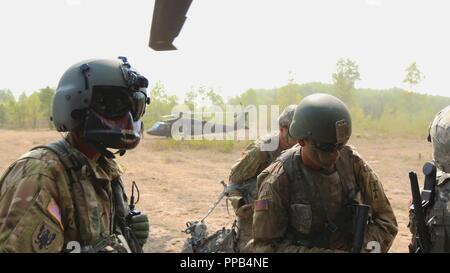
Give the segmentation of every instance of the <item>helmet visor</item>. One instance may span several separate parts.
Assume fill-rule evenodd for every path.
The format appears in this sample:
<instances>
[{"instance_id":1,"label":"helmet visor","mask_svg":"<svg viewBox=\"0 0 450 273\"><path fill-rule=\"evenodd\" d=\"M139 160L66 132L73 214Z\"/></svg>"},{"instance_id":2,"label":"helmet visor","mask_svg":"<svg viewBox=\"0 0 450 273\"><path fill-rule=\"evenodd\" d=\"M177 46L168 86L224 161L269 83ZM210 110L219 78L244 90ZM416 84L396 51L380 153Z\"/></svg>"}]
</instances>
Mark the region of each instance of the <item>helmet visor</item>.
<instances>
[{"instance_id":1,"label":"helmet visor","mask_svg":"<svg viewBox=\"0 0 450 273\"><path fill-rule=\"evenodd\" d=\"M109 86L95 86L93 89L92 99L90 107L95 111L100 114L104 116L114 118L123 116L131 110L132 106L132 102L130 96L130 91L125 88L121 87Z\"/></svg>"},{"instance_id":2,"label":"helmet visor","mask_svg":"<svg viewBox=\"0 0 450 273\"><path fill-rule=\"evenodd\" d=\"M131 94L131 99L132 103L131 107L131 111L133 118L134 122L138 120L144 115L146 106L149 100L148 99L147 94L142 91L136 91Z\"/></svg>"},{"instance_id":3,"label":"helmet visor","mask_svg":"<svg viewBox=\"0 0 450 273\"><path fill-rule=\"evenodd\" d=\"M145 112L145 108L148 100L144 91L133 91L125 87L109 86L95 86L93 89L91 108L96 112L104 116L112 118L122 117L129 112L131 112L134 121L139 120Z\"/></svg>"}]
</instances>

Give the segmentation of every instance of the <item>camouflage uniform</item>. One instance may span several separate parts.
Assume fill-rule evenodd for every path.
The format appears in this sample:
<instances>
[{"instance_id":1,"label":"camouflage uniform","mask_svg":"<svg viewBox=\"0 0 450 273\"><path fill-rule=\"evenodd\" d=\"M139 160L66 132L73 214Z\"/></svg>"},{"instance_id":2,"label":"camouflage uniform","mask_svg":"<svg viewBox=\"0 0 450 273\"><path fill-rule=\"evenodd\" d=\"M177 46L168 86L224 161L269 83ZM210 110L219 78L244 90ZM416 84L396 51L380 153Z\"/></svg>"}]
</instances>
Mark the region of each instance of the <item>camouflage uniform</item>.
<instances>
[{"instance_id":1,"label":"camouflage uniform","mask_svg":"<svg viewBox=\"0 0 450 273\"><path fill-rule=\"evenodd\" d=\"M37 148L26 153L11 165L0 180L0 252L60 252L66 249L67 243L71 241L76 241L83 245L94 245L102 238L106 238L114 233L118 234L117 217L121 212L123 217L126 210L126 199L114 200L112 189L112 181L120 181L121 169L115 161L102 156L95 162L87 158L76 149L71 147L71 151L75 156L83 158L88 163L80 169L78 175L82 189L77 196L73 196L74 191L69 188L70 183L64 167L56 154L47 149ZM82 200L82 213L75 209L72 197ZM73 139L69 132L66 140L73 146Z\"/></svg>"},{"instance_id":2,"label":"camouflage uniform","mask_svg":"<svg viewBox=\"0 0 450 273\"><path fill-rule=\"evenodd\" d=\"M437 179L437 183L434 196L434 200L430 200L431 202L424 207L425 217L425 223L427 223L428 230L430 233L430 244L431 242L430 251L432 253L450 253L450 244L447 239L450 233L450 226L448 223L448 219L450 219L450 214L448 210L448 200L450 200L450 174L441 172L439 172ZM411 241L408 247L410 253L415 253L418 248L418 244L416 236L417 234L416 226L414 218L414 212L411 206L409 213L409 220L408 227L412 235Z\"/></svg>"},{"instance_id":3,"label":"camouflage uniform","mask_svg":"<svg viewBox=\"0 0 450 273\"><path fill-rule=\"evenodd\" d=\"M388 251L398 231L396 219L380 182L373 171L354 149L349 146L344 146L336 162L336 171L330 174L326 174L311 170L303 164L300 154L301 147L295 146L282 154L279 159L262 172L258 177L258 199L255 203L255 210L253 220L253 231L255 252L329 252L350 251L352 242L350 220L346 205L355 202L363 203L371 206L369 214L369 219L364 242L377 241L380 245L383 252Z\"/></svg>"},{"instance_id":4,"label":"camouflage uniform","mask_svg":"<svg viewBox=\"0 0 450 273\"><path fill-rule=\"evenodd\" d=\"M260 148L262 144L268 144L273 139L278 138L278 134L272 134L261 139L259 139L247 146L240 159L233 165L229 178L229 184L244 183L250 183L256 180L257 175L259 174L267 167L281 154L281 147L273 151L264 151ZM246 244L248 243L252 236L251 225L252 227L253 202L256 198L256 188L247 194L240 191L234 191L230 192L228 200L230 201L237 217L239 232L239 240L238 247L240 251L243 251Z\"/></svg>"},{"instance_id":5,"label":"camouflage uniform","mask_svg":"<svg viewBox=\"0 0 450 273\"><path fill-rule=\"evenodd\" d=\"M427 188L428 191L434 193L429 195L429 200L422 200L424 205L425 221L429 234L430 252L435 253L450 253L450 213L449 209L450 191L450 106L447 106L436 115L430 127L428 140L432 145L432 150L433 162L437 169L436 177L430 177L434 183L432 188ZM412 238L409 247L409 252L417 252L419 244L416 240L416 224L414 218L413 206L411 206L409 213L409 222L408 226L412 234Z\"/></svg>"}]
</instances>

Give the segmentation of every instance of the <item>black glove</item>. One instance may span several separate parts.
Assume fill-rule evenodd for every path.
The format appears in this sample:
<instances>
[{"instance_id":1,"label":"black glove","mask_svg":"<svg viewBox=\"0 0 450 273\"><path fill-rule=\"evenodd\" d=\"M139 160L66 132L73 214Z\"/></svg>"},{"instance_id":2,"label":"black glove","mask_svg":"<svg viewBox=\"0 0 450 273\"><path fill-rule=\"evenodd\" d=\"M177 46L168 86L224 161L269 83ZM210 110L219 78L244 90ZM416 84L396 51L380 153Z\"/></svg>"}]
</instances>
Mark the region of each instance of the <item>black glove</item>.
<instances>
[{"instance_id":1,"label":"black glove","mask_svg":"<svg viewBox=\"0 0 450 273\"><path fill-rule=\"evenodd\" d=\"M145 244L148 238L149 234L149 221L147 215L143 214L139 214L135 215L130 215L128 218L128 224L135 236L141 247Z\"/></svg>"}]
</instances>

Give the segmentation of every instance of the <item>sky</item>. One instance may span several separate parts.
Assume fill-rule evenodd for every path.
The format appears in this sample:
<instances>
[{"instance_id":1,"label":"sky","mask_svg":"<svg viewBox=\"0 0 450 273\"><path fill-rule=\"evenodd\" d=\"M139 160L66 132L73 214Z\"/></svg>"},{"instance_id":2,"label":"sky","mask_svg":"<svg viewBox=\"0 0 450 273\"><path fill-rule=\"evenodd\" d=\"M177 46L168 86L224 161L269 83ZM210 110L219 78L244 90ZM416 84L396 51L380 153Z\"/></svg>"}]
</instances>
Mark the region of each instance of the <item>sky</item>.
<instances>
[{"instance_id":1,"label":"sky","mask_svg":"<svg viewBox=\"0 0 450 273\"><path fill-rule=\"evenodd\" d=\"M225 0L194 0L188 13L186 22L179 36L174 43L178 51L156 52L148 47L154 0L1 0L0 5L0 89L10 88L16 96L23 92L30 93L46 86L56 87L61 74L71 65L85 59L96 58L115 58L120 55L127 56L131 64L150 79L151 85L161 81L170 94L182 97L187 91L200 86L210 87L226 98L237 95L250 88L272 88L284 85L292 75L295 83L318 82L331 83L337 60L341 58L350 58L359 64L361 79L355 87L374 88L409 87L403 82L406 67L414 61L425 76L424 80L413 89L418 92L449 97L447 67L450 63L449 15L450 1L446 0Z\"/></svg>"}]
</instances>

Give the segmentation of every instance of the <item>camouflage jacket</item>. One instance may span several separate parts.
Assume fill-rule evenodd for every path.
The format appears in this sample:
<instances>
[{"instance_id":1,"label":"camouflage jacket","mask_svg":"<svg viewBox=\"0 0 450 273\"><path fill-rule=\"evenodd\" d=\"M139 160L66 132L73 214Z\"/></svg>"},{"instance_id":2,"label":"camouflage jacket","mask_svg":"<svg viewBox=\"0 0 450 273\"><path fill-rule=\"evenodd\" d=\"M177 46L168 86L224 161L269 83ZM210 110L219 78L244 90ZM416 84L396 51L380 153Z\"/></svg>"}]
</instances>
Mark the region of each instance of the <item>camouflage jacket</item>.
<instances>
[{"instance_id":1,"label":"camouflage jacket","mask_svg":"<svg viewBox=\"0 0 450 273\"><path fill-rule=\"evenodd\" d=\"M280 155L281 151L279 147L272 151L263 150L262 145L269 143L273 139L278 139L278 134L272 134L260 139L256 140L252 143L248 145L236 163L232 166L229 178L229 184L242 183L248 182L249 180L254 179ZM235 211L240 207L247 202L243 200L242 192L234 191L229 194L231 202ZM252 198L256 198L256 192L254 192Z\"/></svg>"},{"instance_id":2,"label":"camouflage jacket","mask_svg":"<svg viewBox=\"0 0 450 273\"><path fill-rule=\"evenodd\" d=\"M370 205L369 222L365 235L365 247L369 241L375 241L379 243L382 252L387 252L391 245L398 231L396 219L382 186L376 175L363 159L350 146L345 146L340 152L336 165L336 171L332 174L325 175L310 169L303 165L300 154L301 149L298 145L285 152L282 157L289 154L296 156L292 164L297 164L300 171L294 174L296 178L295 183L289 180L281 157L260 174L257 181L258 193L253 219L253 233L255 252L328 252L351 251L352 237L348 235L351 229L343 213L347 204L353 201ZM326 234L325 221L330 219L335 223L340 223L339 229L330 235ZM316 241L307 240L314 237L327 239L319 244L315 244ZM307 189L305 185L315 188L315 193Z\"/></svg>"},{"instance_id":3,"label":"camouflage jacket","mask_svg":"<svg viewBox=\"0 0 450 273\"><path fill-rule=\"evenodd\" d=\"M82 213L86 226L78 225L67 174L57 155L47 149L39 148L30 151L22 156L9 167L0 180L0 252L60 252L66 249L68 242L75 241L83 245L93 244L101 238L107 237L113 233L115 212L112 196L111 181L119 177L122 173L120 166L113 160L102 156L95 162L87 158L74 148L72 152L79 156L84 157L89 164L91 168L83 168L78 175L83 176L85 207ZM73 146L73 137L69 134L66 140ZM87 241L82 242L81 236Z\"/></svg>"}]
</instances>

